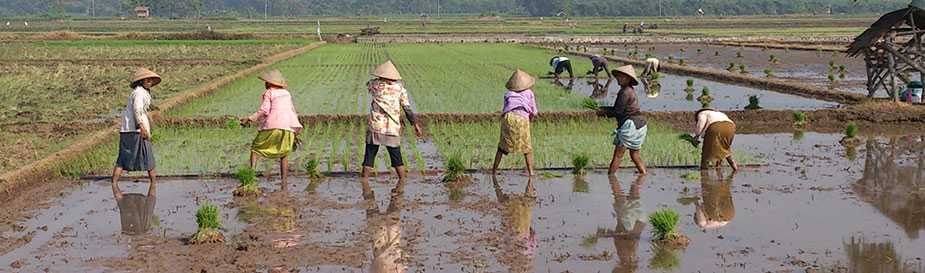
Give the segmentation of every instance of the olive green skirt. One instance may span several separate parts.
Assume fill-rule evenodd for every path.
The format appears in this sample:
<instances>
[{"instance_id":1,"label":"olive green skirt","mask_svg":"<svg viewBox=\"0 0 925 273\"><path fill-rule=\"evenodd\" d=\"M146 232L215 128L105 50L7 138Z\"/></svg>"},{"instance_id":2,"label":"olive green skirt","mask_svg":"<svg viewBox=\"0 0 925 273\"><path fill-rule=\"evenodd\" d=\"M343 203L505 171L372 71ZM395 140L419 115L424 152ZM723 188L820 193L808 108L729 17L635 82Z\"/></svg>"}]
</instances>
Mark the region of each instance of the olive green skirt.
<instances>
[{"instance_id":1,"label":"olive green skirt","mask_svg":"<svg viewBox=\"0 0 925 273\"><path fill-rule=\"evenodd\" d=\"M291 131L280 129L272 129L270 130L259 131L252 143L251 147L252 151L266 158L279 158L286 157L292 150L295 139L295 134Z\"/></svg>"}]
</instances>

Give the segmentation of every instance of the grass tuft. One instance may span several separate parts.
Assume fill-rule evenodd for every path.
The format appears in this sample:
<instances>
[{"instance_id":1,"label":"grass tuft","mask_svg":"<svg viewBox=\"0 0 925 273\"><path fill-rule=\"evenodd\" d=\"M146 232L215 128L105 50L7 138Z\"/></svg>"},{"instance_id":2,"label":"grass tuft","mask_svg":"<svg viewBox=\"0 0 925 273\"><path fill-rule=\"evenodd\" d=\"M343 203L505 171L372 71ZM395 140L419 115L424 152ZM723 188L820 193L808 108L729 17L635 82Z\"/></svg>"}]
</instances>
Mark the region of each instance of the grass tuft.
<instances>
[{"instance_id":1,"label":"grass tuft","mask_svg":"<svg viewBox=\"0 0 925 273\"><path fill-rule=\"evenodd\" d=\"M801 111L794 111L793 113L794 125L800 127L798 126L803 126L807 124L808 123L808 119L807 114Z\"/></svg>"},{"instance_id":2,"label":"grass tuft","mask_svg":"<svg viewBox=\"0 0 925 273\"><path fill-rule=\"evenodd\" d=\"M465 172L466 168L460 156L454 155L449 158L446 163L446 172L443 178L443 182L450 182L457 181L465 177Z\"/></svg>"},{"instance_id":3,"label":"grass tuft","mask_svg":"<svg viewBox=\"0 0 925 273\"><path fill-rule=\"evenodd\" d=\"M305 170L308 177L312 179L317 179L322 178L325 176L321 173L320 169L321 161L313 158L305 162L303 166L304 170Z\"/></svg>"},{"instance_id":4,"label":"grass tuft","mask_svg":"<svg viewBox=\"0 0 925 273\"><path fill-rule=\"evenodd\" d=\"M653 235L656 240L674 240L680 237L677 227L680 217L679 213L672 209L665 208L667 209L662 209L649 215L649 221L653 227Z\"/></svg>"},{"instance_id":5,"label":"grass tuft","mask_svg":"<svg viewBox=\"0 0 925 273\"><path fill-rule=\"evenodd\" d=\"M859 130L858 126L853 122L849 122L846 126L844 133L845 134L845 138L849 139L853 139L857 137Z\"/></svg>"},{"instance_id":6,"label":"grass tuft","mask_svg":"<svg viewBox=\"0 0 925 273\"><path fill-rule=\"evenodd\" d=\"M242 166L233 175L241 184L234 190L233 194L236 196L245 196L249 195L258 196L262 193L261 192L257 184L257 180L256 178L257 174L256 170L253 169L248 166Z\"/></svg>"},{"instance_id":7,"label":"grass tuft","mask_svg":"<svg viewBox=\"0 0 925 273\"><path fill-rule=\"evenodd\" d=\"M222 226L220 215L220 212L217 206L207 202L200 206L196 213L197 231L190 240L190 243L195 244L209 243L224 242L224 236L219 231Z\"/></svg>"},{"instance_id":8,"label":"grass tuft","mask_svg":"<svg viewBox=\"0 0 925 273\"><path fill-rule=\"evenodd\" d=\"M586 174L586 170L590 163L590 159L587 155L581 154L575 154L572 159L573 168L572 173L576 175L582 175Z\"/></svg>"}]
</instances>

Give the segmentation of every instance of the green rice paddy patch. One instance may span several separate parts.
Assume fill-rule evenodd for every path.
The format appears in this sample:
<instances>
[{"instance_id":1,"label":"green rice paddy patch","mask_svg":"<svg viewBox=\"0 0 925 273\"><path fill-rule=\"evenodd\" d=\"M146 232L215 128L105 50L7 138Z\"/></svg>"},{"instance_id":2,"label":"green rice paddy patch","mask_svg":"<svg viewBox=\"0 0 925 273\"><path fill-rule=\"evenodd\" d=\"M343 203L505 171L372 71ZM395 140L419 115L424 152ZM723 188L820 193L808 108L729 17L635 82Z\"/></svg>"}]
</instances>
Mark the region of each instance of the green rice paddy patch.
<instances>
[{"instance_id":1,"label":"green rice paddy patch","mask_svg":"<svg viewBox=\"0 0 925 273\"><path fill-rule=\"evenodd\" d=\"M369 72L377 65L391 58L399 69L416 110L420 112L492 112L500 110L506 90L505 84L515 68L523 68L535 76L544 75L549 70L548 61L554 54L550 51L505 44L355 44L351 45L328 45L275 65L287 78L294 102L301 114L340 114L365 113L370 103L366 83L370 78ZM258 107L260 96L264 90L263 85L256 77L247 77L225 87L210 96L198 100L174 112L173 116L210 116L233 115L240 116L250 114ZM563 88L554 86L551 81L538 79L534 89L540 109L551 111L583 110L583 97L568 92ZM574 64L579 72L581 67L590 67L590 61L575 58Z\"/></svg>"},{"instance_id":2,"label":"green rice paddy patch","mask_svg":"<svg viewBox=\"0 0 925 273\"><path fill-rule=\"evenodd\" d=\"M572 119L548 122L535 122L531 124L534 156L536 167L543 168L572 168L574 155L586 155L589 159L589 167L608 167L614 149L612 133L616 123L613 119L592 118L590 119ZM459 155L468 168L490 168L492 163L500 136L500 122L494 121L469 123L450 123L438 122L429 124L429 129L440 153L445 156L450 155ZM685 165L699 165L700 150L676 138L681 132L668 126L649 119L647 139L642 149L642 157L648 165L672 166ZM525 168L522 155L509 155L502 160L502 168ZM755 163L759 161L753 156L736 152L737 161L741 164ZM623 166L633 166L627 153L623 161Z\"/></svg>"}]
</instances>

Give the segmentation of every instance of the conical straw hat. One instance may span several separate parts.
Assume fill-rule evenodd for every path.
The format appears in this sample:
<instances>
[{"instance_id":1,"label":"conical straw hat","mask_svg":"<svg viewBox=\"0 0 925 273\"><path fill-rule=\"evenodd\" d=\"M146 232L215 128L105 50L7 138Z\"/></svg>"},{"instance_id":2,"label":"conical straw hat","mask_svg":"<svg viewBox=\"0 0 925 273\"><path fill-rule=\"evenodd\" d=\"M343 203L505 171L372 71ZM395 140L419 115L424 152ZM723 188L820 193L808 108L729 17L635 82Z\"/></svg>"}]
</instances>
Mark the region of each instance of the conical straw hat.
<instances>
[{"instance_id":1,"label":"conical straw hat","mask_svg":"<svg viewBox=\"0 0 925 273\"><path fill-rule=\"evenodd\" d=\"M268 83L285 88L289 87L288 86L285 79L282 74L279 70L274 69L266 72L260 76L258 78Z\"/></svg>"},{"instance_id":2,"label":"conical straw hat","mask_svg":"<svg viewBox=\"0 0 925 273\"><path fill-rule=\"evenodd\" d=\"M634 68L632 65L627 65L619 67L611 72L616 77L617 73L621 73L626 75L630 77L633 81L631 84L633 86L638 85L639 81Z\"/></svg>"},{"instance_id":3,"label":"conical straw hat","mask_svg":"<svg viewBox=\"0 0 925 273\"><path fill-rule=\"evenodd\" d=\"M533 87L535 83L535 78L531 76L526 72L522 70L517 69L512 75L506 85L507 89L513 91L522 91Z\"/></svg>"},{"instance_id":4,"label":"conical straw hat","mask_svg":"<svg viewBox=\"0 0 925 273\"><path fill-rule=\"evenodd\" d=\"M154 84L151 86L155 86L161 82L161 76L160 76L154 72L145 68L138 68L134 74L131 81L133 83L138 81L141 80L149 78L154 78L155 80Z\"/></svg>"},{"instance_id":5,"label":"conical straw hat","mask_svg":"<svg viewBox=\"0 0 925 273\"><path fill-rule=\"evenodd\" d=\"M401 76L397 69L390 59L384 63L375 68L371 74L374 76L391 80L402 80Z\"/></svg>"}]
</instances>

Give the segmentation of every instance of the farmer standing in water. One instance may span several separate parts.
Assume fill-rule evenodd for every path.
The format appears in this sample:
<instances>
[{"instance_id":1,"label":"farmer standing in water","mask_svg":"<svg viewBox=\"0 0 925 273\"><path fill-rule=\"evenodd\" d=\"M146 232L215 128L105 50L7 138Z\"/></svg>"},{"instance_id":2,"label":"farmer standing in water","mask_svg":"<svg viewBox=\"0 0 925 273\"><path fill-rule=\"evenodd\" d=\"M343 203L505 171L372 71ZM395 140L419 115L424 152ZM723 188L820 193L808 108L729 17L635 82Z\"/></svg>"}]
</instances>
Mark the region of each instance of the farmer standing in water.
<instances>
[{"instance_id":1,"label":"farmer standing in water","mask_svg":"<svg viewBox=\"0 0 925 273\"><path fill-rule=\"evenodd\" d=\"M368 91L372 98L367 123L366 145L362 173L362 179L367 179L373 170L374 162L380 146L386 146L392 166L396 171L401 182L406 178L406 171L400 150L401 140L402 124L400 119L403 112L413 127L417 138L423 137L423 132L413 113L407 90L403 86L402 78L394 64L389 60L376 68L371 74L374 78L367 83Z\"/></svg>"},{"instance_id":2,"label":"farmer standing in water","mask_svg":"<svg viewBox=\"0 0 925 273\"><path fill-rule=\"evenodd\" d=\"M159 75L145 68L139 68L132 78L130 86L133 90L128 99L127 104L122 114L122 124L120 131L118 156L112 175L112 190L117 199L121 199L122 193L117 185L123 171L147 171L152 184L156 183L155 160L154 150L151 140L151 125L147 113L152 103L150 92L152 88L160 83L162 79Z\"/></svg>"},{"instance_id":3,"label":"farmer standing in water","mask_svg":"<svg viewBox=\"0 0 925 273\"><path fill-rule=\"evenodd\" d=\"M264 81L266 89L262 95L260 105L257 111L250 116L241 120L242 124L260 121L259 132L252 142L251 153L249 164L251 168L255 169L258 156L273 159L279 159L280 172L283 184L287 183L288 173L288 156L298 143L297 137L303 127L299 121L297 112L294 106L290 92L286 90L288 86L285 79L279 70L271 70L257 78Z\"/></svg>"},{"instance_id":4,"label":"farmer standing in water","mask_svg":"<svg viewBox=\"0 0 925 273\"><path fill-rule=\"evenodd\" d=\"M613 174L619 169L623 157L626 150L629 150L630 157L636 166L638 173L643 174L647 173L645 165L640 154L640 150L645 141L647 134L647 129L646 120L641 111L634 87L632 87L638 85L639 81L632 65L628 65L617 68L611 72L621 87L614 104L613 109L610 115L616 117L618 121L617 125L618 127L614 132L615 136L613 143L615 147L609 170L609 174Z\"/></svg>"}]
</instances>

